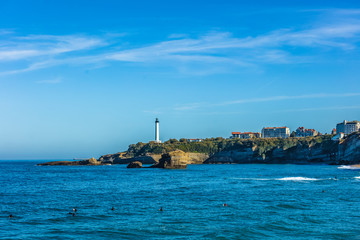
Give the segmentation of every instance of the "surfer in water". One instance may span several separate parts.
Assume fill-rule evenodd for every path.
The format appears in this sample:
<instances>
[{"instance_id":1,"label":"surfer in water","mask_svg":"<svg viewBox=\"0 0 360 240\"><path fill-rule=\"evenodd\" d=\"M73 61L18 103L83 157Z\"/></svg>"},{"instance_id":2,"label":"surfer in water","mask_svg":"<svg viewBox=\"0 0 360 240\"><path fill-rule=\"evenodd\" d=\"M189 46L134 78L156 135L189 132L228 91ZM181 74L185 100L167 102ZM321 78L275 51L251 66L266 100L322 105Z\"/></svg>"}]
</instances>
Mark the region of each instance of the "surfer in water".
<instances>
[{"instance_id":1,"label":"surfer in water","mask_svg":"<svg viewBox=\"0 0 360 240\"><path fill-rule=\"evenodd\" d=\"M159 211L163 211L163 207L162 206L159 210Z\"/></svg>"},{"instance_id":2,"label":"surfer in water","mask_svg":"<svg viewBox=\"0 0 360 240\"><path fill-rule=\"evenodd\" d=\"M113 211L116 209L113 207L110 209Z\"/></svg>"}]
</instances>

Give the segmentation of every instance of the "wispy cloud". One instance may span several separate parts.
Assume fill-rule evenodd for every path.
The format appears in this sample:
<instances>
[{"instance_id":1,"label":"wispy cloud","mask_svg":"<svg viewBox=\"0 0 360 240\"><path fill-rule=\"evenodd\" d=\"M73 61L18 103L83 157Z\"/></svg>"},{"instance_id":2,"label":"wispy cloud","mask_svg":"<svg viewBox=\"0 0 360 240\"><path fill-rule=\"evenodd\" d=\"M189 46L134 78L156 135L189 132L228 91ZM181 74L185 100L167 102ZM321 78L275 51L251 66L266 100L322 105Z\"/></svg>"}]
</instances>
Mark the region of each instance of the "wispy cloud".
<instances>
[{"instance_id":1,"label":"wispy cloud","mask_svg":"<svg viewBox=\"0 0 360 240\"><path fill-rule=\"evenodd\" d=\"M358 8L322 8L320 9L311 9L301 10L301 12L322 12L331 15L340 15L345 16L360 15L360 9Z\"/></svg>"},{"instance_id":2,"label":"wispy cloud","mask_svg":"<svg viewBox=\"0 0 360 240\"><path fill-rule=\"evenodd\" d=\"M200 102L195 103L191 103L180 105L175 106L172 110L179 112L194 110L213 108L239 104L244 104L259 103L279 101L300 100L309 99L313 99L336 98L340 98L355 97L360 96L360 93L314 93L316 94L300 95L292 96L288 95L272 96L260 98L251 98L234 100L230 101L226 101L218 103L204 103L206 102L198 103Z\"/></svg>"},{"instance_id":3,"label":"wispy cloud","mask_svg":"<svg viewBox=\"0 0 360 240\"><path fill-rule=\"evenodd\" d=\"M174 107L175 112L176 111L180 111L193 110L199 108L205 104L207 103L192 103L185 105L181 105Z\"/></svg>"},{"instance_id":4,"label":"wispy cloud","mask_svg":"<svg viewBox=\"0 0 360 240\"><path fill-rule=\"evenodd\" d=\"M0 47L0 61L28 60L38 57L42 56L47 58L54 57L61 54L91 49L97 47L106 45L106 41L103 39L97 37L93 37L76 35L56 36L52 35L30 35L26 36L12 36L6 41L4 41Z\"/></svg>"},{"instance_id":5,"label":"wispy cloud","mask_svg":"<svg viewBox=\"0 0 360 240\"><path fill-rule=\"evenodd\" d=\"M283 63L289 60L290 53L280 48L286 46L319 47L328 47L341 48L346 50L354 48L358 39L348 40L360 36L360 25L356 23L325 26L307 30L297 31L286 29L278 30L267 34L254 37L239 38L233 37L231 33L213 33L195 38L186 38L166 41L146 47L126 50L109 54L103 57L109 60L135 62L145 62L163 60L210 61L208 62L230 60L236 63L252 63L261 60L264 62ZM226 52L232 49L232 52ZM261 57L258 56L261 51Z\"/></svg>"},{"instance_id":6,"label":"wispy cloud","mask_svg":"<svg viewBox=\"0 0 360 240\"><path fill-rule=\"evenodd\" d=\"M188 36L187 34L177 34L173 33L175 34L171 34L167 37L170 39L185 38L189 37Z\"/></svg>"},{"instance_id":7,"label":"wispy cloud","mask_svg":"<svg viewBox=\"0 0 360 240\"><path fill-rule=\"evenodd\" d=\"M335 110L339 110L356 109L360 109L360 105L354 105L352 106L332 106L326 107L308 108L301 108L287 109L279 111L272 111L275 112L296 112L313 111L318 111Z\"/></svg>"},{"instance_id":8,"label":"wispy cloud","mask_svg":"<svg viewBox=\"0 0 360 240\"><path fill-rule=\"evenodd\" d=\"M223 65L228 70L229 66L238 67L256 67L263 64L286 64L308 62L311 56L302 56L292 51L292 47L311 49L317 48L336 49L347 51L356 48L360 40L360 18L357 14L360 9L334 9L331 13L337 12L337 21L313 23L311 28L305 28L277 29L273 31L255 36L237 37L234 33L224 32L213 32L195 37L184 34L172 34L163 41L138 47L132 47L131 42L123 46L121 38L111 35L96 36L76 35L57 36L53 35L36 35L18 36L14 34L6 35L0 45L0 62L20 62L27 66L17 69L3 69L0 74L12 74L24 72L66 64L70 65L87 64L100 64L112 62L125 62L159 64L164 65L171 64L179 69L184 66L196 63L206 66ZM210 75L212 71L207 71Z\"/></svg>"},{"instance_id":9,"label":"wispy cloud","mask_svg":"<svg viewBox=\"0 0 360 240\"><path fill-rule=\"evenodd\" d=\"M40 84L57 84L62 82L62 78L60 77L56 77L58 78L51 79L41 80L35 81L35 83Z\"/></svg>"},{"instance_id":10,"label":"wispy cloud","mask_svg":"<svg viewBox=\"0 0 360 240\"><path fill-rule=\"evenodd\" d=\"M258 98L242 99L231 101L223 102L215 105L221 106L237 104L254 103L263 102L280 101L289 100L304 99L335 98L352 97L356 96L360 96L360 93L343 93L339 94L325 93L318 93L314 94L303 95L293 96L285 96L287 95L281 96L274 96L262 98Z\"/></svg>"}]
</instances>

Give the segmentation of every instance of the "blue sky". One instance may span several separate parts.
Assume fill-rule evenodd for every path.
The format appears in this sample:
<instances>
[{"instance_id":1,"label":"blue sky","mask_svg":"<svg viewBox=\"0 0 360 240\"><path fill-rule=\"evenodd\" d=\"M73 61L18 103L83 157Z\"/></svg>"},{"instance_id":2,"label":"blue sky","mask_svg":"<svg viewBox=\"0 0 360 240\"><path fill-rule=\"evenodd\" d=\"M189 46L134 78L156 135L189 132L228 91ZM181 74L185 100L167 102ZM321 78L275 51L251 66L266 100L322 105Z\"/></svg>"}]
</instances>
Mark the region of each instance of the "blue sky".
<instances>
[{"instance_id":1,"label":"blue sky","mask_svg":"<svg viewBox=\"0 0 360 240\"><path fill-rule=\"evenodd\" d=\"M288 126L292 131L299 127L314 128L323 133L328 132L343 120L360 120L360 51L360 5L358 1L254 1L181 1L48 1L5 1L0 3L0 159L65 159L89 157L126 150L130 143L147 142L154 139L154 121L157 116L160 120L160 137L162 141L172 138L184 138L229 137L232 131L260 131L263 126Z\"/></svg>"}]
</instances>

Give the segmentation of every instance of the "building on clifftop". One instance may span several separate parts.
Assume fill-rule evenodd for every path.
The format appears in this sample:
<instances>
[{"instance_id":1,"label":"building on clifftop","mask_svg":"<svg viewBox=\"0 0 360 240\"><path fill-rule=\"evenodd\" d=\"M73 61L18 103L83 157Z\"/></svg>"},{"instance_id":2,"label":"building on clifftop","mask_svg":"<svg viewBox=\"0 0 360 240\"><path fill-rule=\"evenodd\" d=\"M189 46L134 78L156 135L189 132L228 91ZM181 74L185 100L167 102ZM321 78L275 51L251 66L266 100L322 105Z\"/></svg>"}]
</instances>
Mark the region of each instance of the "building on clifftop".
<instances>
[{"instance_id":1,"label":"building on clifftop","mask_svg":"<svg viewBox=\"0 0 360 240\"><path fill-rule=\"evenodd\" d=\"M263 138L273 138L277 137L282 138L286 138L290 137L290 130L288 127L284 126L285 127L265 127L262 129L261 136Z\"/></svg>"},{"instance_id":2,"label":"building on clifftop","mask_svg":"<svg viewBox=\"0 0 360 240\"><path fill-rule=\"evenodd\" d=\"M360 130L360 122L358 121L349 121L344 120L342 123L338 123L336 126L336 133L340 133L341 132L345 134L343 135L347 135Z\"/></svg>"},{"instance_id":3,"label":"building on clifftop","mask_svg":"<svg viewBox=\"0 0 360 240\"><path fill-rule=\"evenodd\" d=\"M332 133L330 134L335 135L337 133L336 130L336 128L333 128L332 131Z\"/></svg>"},{"instance_id":4,"label":"building on clifftop","mask_svg":"<svg viewBox=\"0 0 360 240\"><path fill-rule=\"evenodd\" d=\"M261 134L257 132L242 132L244 133L238 132L232 132L232 136L230 137L231 139L236 138L244 139L259 138L261 137Z\"/></svg>"},{"instance_id":5,"label":"building on clifftop","mask_svg":"<svg viewBox=\"0 0 360 240\"><path fill-rule=\"evenodd\" d=\"M302 137L313 136L317 136L318 134L318 132L316 130L312 129L305 129L304 127L300 127L296 129L296 137Z\"/></svg>"}]
</instances>

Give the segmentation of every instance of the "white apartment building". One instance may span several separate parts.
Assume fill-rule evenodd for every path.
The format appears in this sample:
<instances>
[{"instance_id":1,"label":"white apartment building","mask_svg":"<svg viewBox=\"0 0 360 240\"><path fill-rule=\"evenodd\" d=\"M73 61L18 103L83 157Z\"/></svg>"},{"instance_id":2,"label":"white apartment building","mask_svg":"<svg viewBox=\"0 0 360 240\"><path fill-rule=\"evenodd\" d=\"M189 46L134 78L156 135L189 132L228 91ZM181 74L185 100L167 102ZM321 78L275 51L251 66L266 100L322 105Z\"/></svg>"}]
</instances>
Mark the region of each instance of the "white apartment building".
<instances>
[{"instance_id":1,"label":"white apartment building","mask_svg":"<svg viewBox=\"0 0 360 240\"><path fill-rule=\"evenodd\" d=\"M261 134L262 138L276 138L274 137L286 138L290 137L290 129L287 127L265 127L264 129L263 127Z\"/></svg>"},{"instance_id":2,"label":"white apartment building","mask_svg":"<svg viewBox=\"0 0 360 240\"><path fill-rule=\"evenodd\" d=\"M349 121L344 120L342 123L338 123L336 126L336 133L340 133L341 132L345 134L346 135L350 134L354 132L356 132L360 130L360 122L358 121Z\"/></svg>"}]
</instances>

